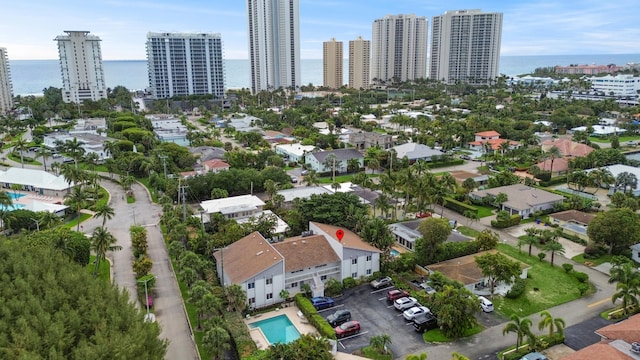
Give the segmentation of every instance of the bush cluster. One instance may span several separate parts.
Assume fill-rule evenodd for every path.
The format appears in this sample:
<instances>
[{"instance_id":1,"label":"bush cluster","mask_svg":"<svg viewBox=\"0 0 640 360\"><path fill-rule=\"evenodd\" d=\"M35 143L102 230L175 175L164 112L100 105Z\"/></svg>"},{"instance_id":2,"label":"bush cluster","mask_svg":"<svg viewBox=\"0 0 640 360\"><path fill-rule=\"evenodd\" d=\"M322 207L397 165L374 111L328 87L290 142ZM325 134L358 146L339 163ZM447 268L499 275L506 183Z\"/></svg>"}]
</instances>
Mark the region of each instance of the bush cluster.
<instances>
[{"instance_id":1,"label":"bush cluster","mask_svg":"<svg viewBox=\"0 0 640 360\"><path fill-rule=\"evenodd\" d=\"M508 219L493 220L491 221L491 225L492 227L501 229L517 225L522 221L521 216L517 214L513 214L515 215L511 215Z\"/></svg>"},{"instance_id":2,"label":"bush cluster","mask_svg":"<svg viewBox=\"0 0 640 360\"><path fill-rule=\"evenodd\" d=\"M573 276L581 283L585 283L587 282L589 278L588 274L587 274L583 272L573 272Z\"/></svg>"},{"instance_id":3,"label":"bush cluster","mask_svg":"<svg viewBox=\"0 0 640 360\"><path fill-rule=\"evenodd\" d=\"M505 296L506 298L515 299L517 298L524 293L526 286L526 279L518 278L517 278L510 290L509 290Z\"/></svg>"},{"instance_id":4,"label":"bush cluster","mask_svg":"<svg viewBox=\"0 0 640 360\"><path fill-rule=\"evenodd\" d=\"M439 262L477 253L479 249L479 245L478 241L472 240L474 241L456 242L447 242L441 245L435 255L434 262Z\"/></svg>"},{"instance_id":5,"label":"bush cluster","mask_svg":"<svg viewBox=\"0 0 640 360\"><path fill-rule=\"evenodd\" d=\"M452 198L447 198L446 197L444 207L448 208L461 214L465 214L468 210L476 214L478 214L478 208L474 206L458 201Z\"/></svg>"}]
</instances>

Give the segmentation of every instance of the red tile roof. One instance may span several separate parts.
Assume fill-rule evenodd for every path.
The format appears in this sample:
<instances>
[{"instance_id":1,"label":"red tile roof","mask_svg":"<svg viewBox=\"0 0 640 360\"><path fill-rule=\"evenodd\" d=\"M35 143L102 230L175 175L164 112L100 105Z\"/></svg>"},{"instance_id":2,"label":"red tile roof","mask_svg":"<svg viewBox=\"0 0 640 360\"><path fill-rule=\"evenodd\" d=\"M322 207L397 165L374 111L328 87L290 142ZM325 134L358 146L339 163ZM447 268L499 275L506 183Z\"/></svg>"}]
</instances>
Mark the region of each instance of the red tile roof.
<instances>
[{"instance_id":1,"label":"red tile roof","mask_svg":"<svg viewBox=\"0 0 640 360\"><path fill-rule=\"evenodd\" d=\"M569 163L568 159L564 158L556 158L553 162L553 171L557 173L557 172L566 171L569 169ZM551 159L548 159L544 161L537 164L535 165L537 166L543 171L551 171L551 163L552 165Z\"/></svg>"},{"instance_id":2,"label":"red tile roof","mask_svg":"<svg viewBox=\"0 0 640 360\"><path fill-rule=\"evenodd\" d=\"M223 263L225 273L232 283L239 284L251 278L273 266L284 261L284 257L278 252L273 247L260 233L256 231L235 242L224 249L222 254L221 250L214 253L215 260Z\"/></svg>"},{"instance_id":3,"label":"red tile roof","mask_svg":"<svg viewBox=\"0 0 640 360\"><path fill-rule=\"evenodd\" d=\"M585 157L595 149L585 144L575 142L569 139L553 139L542 142L542 147L543 151L548 151L554 146L558 148L560 153L564 156L577 157Z\"/></svg>"},{"instance_id":4,"label":"red tile roof","mask_svg":"<svg viewBox=\"0 0 640 360\"><path fill-rule=\"evenodd\" d=\"M217 159L213 159L206 161L202 162L202 165L205 166L210 169L229 168L230 166L229 164L224 161Z\"/></svg>"},{"instance_id":5,"label":"red tile roof","mask_svg":"<svg viewBox=\"0 0 640 360\"><path fill-rule=\"evenodd\" d=\"M372 245L363 240L361 237L347 229L341 227L325 224L315 222L311 222L321 230L328 234L332 238L336 241L339 241L343 247L348 248L363 250L372 252L376 252L380 253L381 251ZM339 230L344 230L344 237L340 241L335 234Z\"/></svg>"},{"instance_id":6,"label":"red tile roof","mask_svg":"<svg viewBox=\"0 0 640 360\"><path fill-rule=\"evenodd\" d=\"M603 342L601 342L589 346L573 353L569 355L562 357L561 360L633 360L633 358L621 352L615 348Z\"/></svg>"},{"instance_id":7,"label":"red tile roof","mask_svg":"<svg viewBox=\"0 0 640 360\"><path fill-rule=\"evenodd\" d=\"M490 131L479 132L474 135L484 137L489 137L500 136L500 133L492 130Z\"/></svg>"},{"instance_id":8,"label":"red tile roof","mask_svg":"<svg viewBox=\"0 0 640 360\"><path fill-rule=\"evenodd\" d=\"M606 326L597 330L596 333L610 340L623 340L630 344L634 342L640 342L640 314L631 317L626 320Z\"/></svg>"},{"instance_id":9,"label":"red tile roof","mask_svg":"<svg viewBox=\"0 0 640 360\"><path fill-rule=\"evenodd\" d=\"M337 263L340 259L324 236L325 235L315 235L313 236L302 237L298 236L287 239L283 242L274 243L273 246L285 259L285 271L290 272L326 264Z\"/></svg>"},{"instance_id":10,"label":"red tile roof","mask_svg":"<svg viewBox=\"0 0 640 360\"><path fill-rule=\"evenodd\" d=\"M576 210L566 210L568 211L557 212L559 213L550 214L549 217L557 219L563 221L572 221L588 225L595 217L595 215Z\"/></svg>"}]
</instances>

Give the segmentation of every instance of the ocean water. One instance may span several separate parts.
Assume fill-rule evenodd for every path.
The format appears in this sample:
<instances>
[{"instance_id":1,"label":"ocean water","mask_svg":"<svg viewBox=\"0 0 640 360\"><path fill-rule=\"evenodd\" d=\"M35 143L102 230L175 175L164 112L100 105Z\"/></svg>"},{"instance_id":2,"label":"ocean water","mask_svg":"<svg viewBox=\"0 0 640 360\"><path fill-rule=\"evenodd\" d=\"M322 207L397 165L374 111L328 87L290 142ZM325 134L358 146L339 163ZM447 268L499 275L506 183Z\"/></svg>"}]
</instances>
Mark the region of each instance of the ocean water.
<instances>
[{"instance_id":1,"label":"ocean water","mask_svg":"<svg viewBox=\"0 0 640 360\"><path fill-rule=\"evenodd\" d=\"M631 62L640 63L640 54L614 54L604 55L558 55L536 56L502 56L500 60L500 73L510 76L531 73L537 68L559 65L580 64L610 64L623 65ZM60 69L58 60L10 60L11 73L14 95L42 94L43 90L49 86L62 87ZM120 85L124 86L131 90L144 89L148 86L147 60L105 60L103 64L107 86L111 88ZM249 61L242 59L225 60L226 87L230 89L250 87ZM302 59L301 65L302 84L322 85L322 59ZM348 60L344 61L344 83L348 83Z\"/></svg>"}]
</instances>

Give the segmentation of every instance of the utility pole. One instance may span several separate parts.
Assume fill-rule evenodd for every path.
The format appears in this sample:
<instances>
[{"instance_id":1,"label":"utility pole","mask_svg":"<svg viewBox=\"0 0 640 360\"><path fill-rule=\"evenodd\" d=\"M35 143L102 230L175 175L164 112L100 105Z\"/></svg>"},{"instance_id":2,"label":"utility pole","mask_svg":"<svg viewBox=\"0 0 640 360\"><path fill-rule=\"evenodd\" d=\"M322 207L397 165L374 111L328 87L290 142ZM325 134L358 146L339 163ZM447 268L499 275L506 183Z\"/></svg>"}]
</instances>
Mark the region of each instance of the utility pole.
<instances>
[{"instance_id":1,"label":"utility pole","mask_svg":"<svg viewBox=\"0 0 640 360\"><path fill-rule=\"evenodd\" d=\"M167 156L163 155L159 155L158 157L163 160L164 177L166 180L167 176L166 161Z\"/></svg>"},{"instance_id":2,"label":"utility pole","mask_svg":"<svg viewBox=\"0 0 640 360\"><path fill-rule=\"evenodd\" d=\"M186 198L185 189L189 186L185 185L181 185L180 188L180 198L182 202L183 210L183 222L186 222Z\"/></svg>"}]
</instances>

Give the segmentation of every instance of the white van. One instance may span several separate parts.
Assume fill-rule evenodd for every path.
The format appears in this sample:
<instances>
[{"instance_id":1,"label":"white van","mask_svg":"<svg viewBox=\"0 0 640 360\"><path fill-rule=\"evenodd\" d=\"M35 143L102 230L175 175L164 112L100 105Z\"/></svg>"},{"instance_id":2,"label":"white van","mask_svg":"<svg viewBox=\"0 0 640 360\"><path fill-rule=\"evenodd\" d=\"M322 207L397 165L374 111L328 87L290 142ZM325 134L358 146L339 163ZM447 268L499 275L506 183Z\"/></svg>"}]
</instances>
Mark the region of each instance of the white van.
<instances>
[{"instance_id":1,"label":"white van","mask_svg":"<svg viewBox=\"0 0 640 360\"><path fill-rule=\"evenodd\" d=\"M493 306L492 302L486 298L482 296L479 296L480 304L482 311L487 312L485 313L493 312L494 309Z\"/></svg>"}]
</instances>

